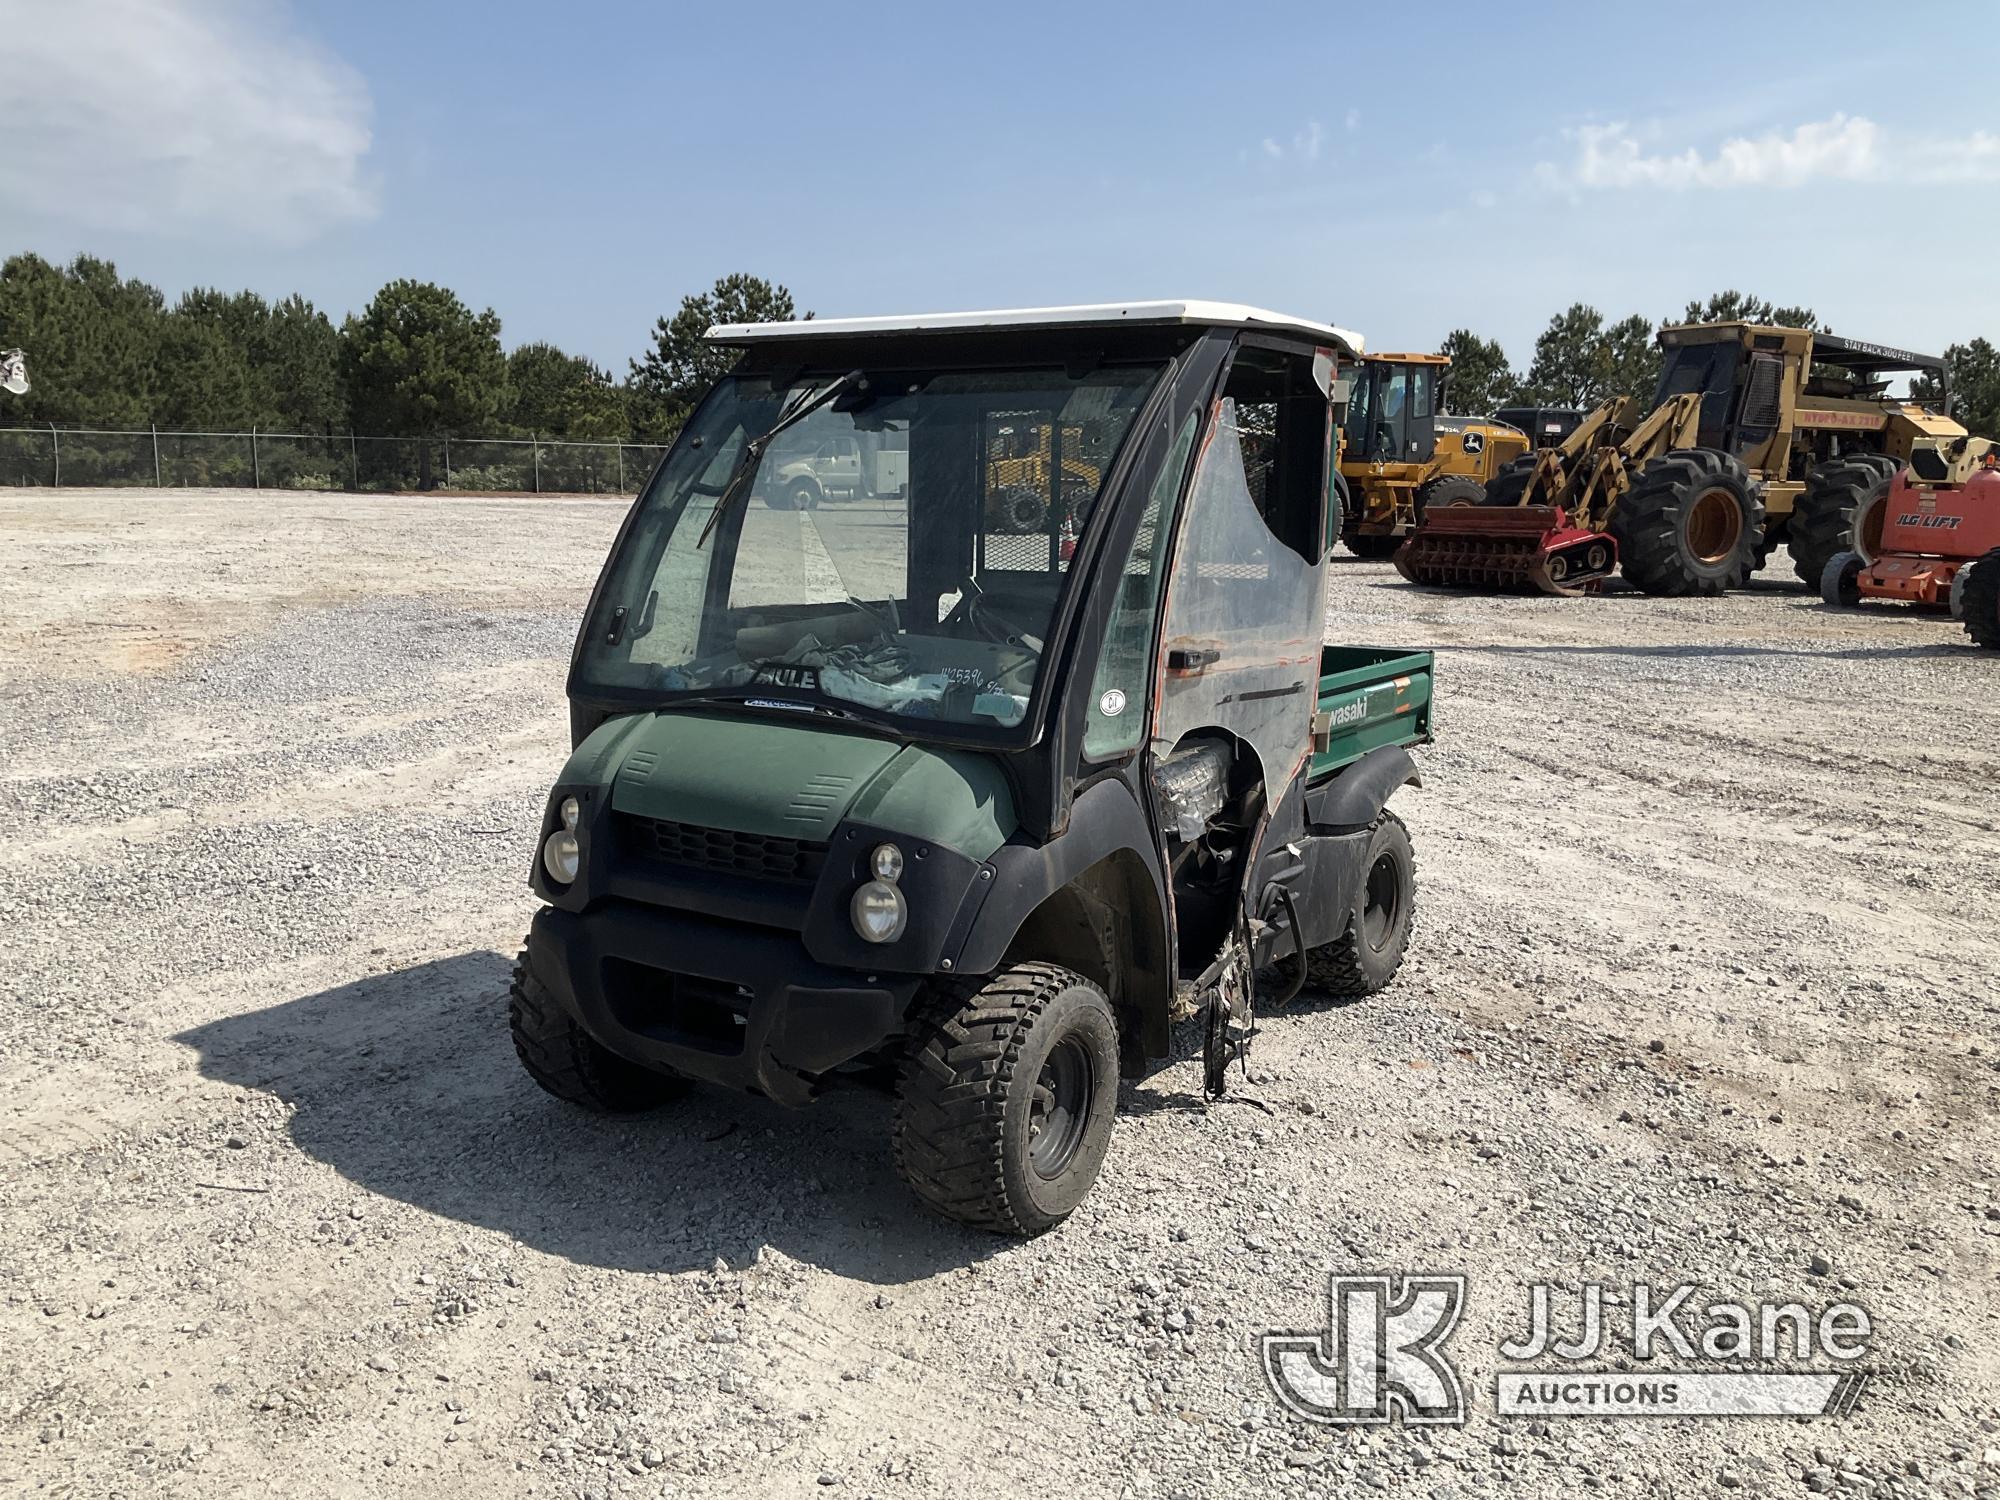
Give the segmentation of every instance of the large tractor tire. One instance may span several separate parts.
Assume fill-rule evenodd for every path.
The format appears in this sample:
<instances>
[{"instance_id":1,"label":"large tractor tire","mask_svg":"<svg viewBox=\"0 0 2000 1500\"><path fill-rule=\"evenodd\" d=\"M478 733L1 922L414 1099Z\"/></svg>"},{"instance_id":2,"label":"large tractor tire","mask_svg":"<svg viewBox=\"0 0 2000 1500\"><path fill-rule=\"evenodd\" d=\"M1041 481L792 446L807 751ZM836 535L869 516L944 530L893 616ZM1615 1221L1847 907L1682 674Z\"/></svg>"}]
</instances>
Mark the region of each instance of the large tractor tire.
<instances>
[{"instance_id":1,"label":"large tractor tire","mask_svg":"<svg viewBox=\"0 0 2000 1500\"><path fill-rule=\"evenodd\" d=\"M1853 454L1815 466L1807 475L1806 488L1795 504L1789 527L1789 545L1796 574L1810 588L1817 587L1830 560L1838 553L1852 551L1871 564L1879 555L1882 524L1889 486L1900 466L1897 460L1880 454Z\"/></svg>"},{"instance_id":2,"label":"large tractor tire","mask_svg":"<svg viewBox=\"0 0 2000 1500\"><path fill-rule=\"evenodd\" d=\"M1484 488L1483 496L1477 503L1488 507L1519 506L1537 462L1538 454L1530 453L1519 456L1498 470ZM1546 496L1537 496L1540 503L1546 503Z\"/></svg>"},{"instance_id":3,"label":"large tractor tire","mask_svg":"<svg viewBox=\"0 0 2000 1500\"><path fill-rule=\"evenodd\" d=\"M1345 530L1360 518L1354 501L1352 489L1346 477L1336 469L1333 475L1332 485L1342 529Z\"/></svg>"},{"instance_id":4,"label":"large tractor tire","mask_svg":"<svg viewBox=\"0 0 2000 1500\"><path fill-rule=\"evenodd\" d=\"M999 523L999 530L1009 533L1028 534L1040 531L1048 519L1049 503L1041 493L1023 486L1004 489L989 502L989 511Z\"/></svg>"},{"instance_id":5,"label":"large tractor tire","mask_svg":"<svg viewBox=\"0 0 2000 1500\"><path fill-rule=\"evenodd\" d=\"M560 1099L599 1114L629 1114L654 1109L686 1093L693 1085L684 1076L647 1069L609 1051L580 1028L533 973L526 951L515 964L509 996L509 1026L520 1064L542 1089Z\"/></svg>"},{"instance_id":6,"label":"large tractor tire","mask_svg":"<svg viewBox=\"0 0 2000 1500\"><path fill-rule=\"evenodd\" d=\"M1084 976L1052 963L1016 963L987 979L948 981L934 987L928 1007L918 1016L900 1077L892 1144L897 1170L914 1192L935 1210L968 1225L1006 1234L1031 1235L1053 1227L1069 1215L1093 1185L1109 1144L1120 1079L1117 1017L1104 991Z\"/></svg>"},{"instance_id":7,"label":"large tractor tire","mask_svg":"<svg viewBox=\"0 0 2000 1500\"><path fill-rule=\"evenodd\" d=\"M1398 972L1409 943L1415 908L1415 861L1406 826L1393 812L1384 811L1372 827L1363 878L1358 884L1341 937L1307 953L1307 982L1315 989L1335 996L1356 997L1372 994L1387 986Z\"/></svg>"},{"instance_id":8,"label":"large tractor tire","mask_svg":"<svg viewBox=\"0 0 2000 1500\"><path fill-rule=\"evenodd\" d=\"M2000 549L1994 549L1960 571L1964 583L1958 594L1962 623L1968 635L1978 645L1990 650L2000 650Z\"/></svg>"},{"instance_id":9,"label":"large tractor tire","mask_svg":"<svg viewBox=\"0 0 2000 1500\"><path fill-rule=\"evenodd\" d=\"M1764 505L1745 467L1733 456L1714 449L1675 449L1648 462L1613 510L1608 529L1618 543L1623 577L1646 593L1666 597L1716 596L1743 582L1754 569L1765 520Z\"/></svg>"},{"instance_id":10,"label":"large tractor tire","mask_svg":"<svg viewBox=\"0 0 2000 1500\"><path fill-rule=\"evenodd\" d=\"M1433 506L1444 507L1463 505L1480 505L1485 503L1486 489L1478 480L1463 475L1441 475L1428 480L1418 487L1415 497L1415 507L1419 524L1428 508Z\"/></svg>"}]
</instances>

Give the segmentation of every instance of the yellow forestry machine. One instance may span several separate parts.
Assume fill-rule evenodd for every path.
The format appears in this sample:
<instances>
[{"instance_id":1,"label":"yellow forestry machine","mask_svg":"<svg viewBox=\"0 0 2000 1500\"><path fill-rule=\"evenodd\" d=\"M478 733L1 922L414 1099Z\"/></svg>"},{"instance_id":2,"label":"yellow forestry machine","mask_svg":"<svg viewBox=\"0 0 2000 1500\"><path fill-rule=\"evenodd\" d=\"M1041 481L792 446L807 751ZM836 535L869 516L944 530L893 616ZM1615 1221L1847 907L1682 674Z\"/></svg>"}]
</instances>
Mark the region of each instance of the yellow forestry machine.
<instances>
[{"instance_id":1,"label":"yellow forestry machine","mask_svg":"<svg viewBox=\"0 0 2000 1500\"><path fill-rule=\"evenodd\" d=\"M1948 377L1941 359L1800 329L1738 323L1668 327L1657 335L1665 356L1659 389L1651 404L1617 397L1591 412L1561 443L1523 456L1490 480L1482 507L1430 511L1396 556L1397 569L1415 584L1476 590L1575 594L1595 590L1617 569L1640 590L1663 596L1713 595L1745 583L1780 542L1789 542L1797 575L1815 590L1829 558L1848 549L1869 557L1891 478L1914 451L1966 435L1949 415ZM1891 374L1928 374L1946 394L1942 412L1886 394Z\"/></svg>"},{"instance_id":2,"label":"yellow forestry machine","mask_svg":"<svg viewBox=\"0 0 2000 1500\"><path fill-rule=\"evenodd\" d=\"M1532 441L1519 429L1491 418L1444 415L1450 360L1441 354L1366 354L1353 367L1338 467L1343 542L1357 557L1391 558L1430 507L1475 505L1484 500L1486 484L1507 464L1529 451Z\"/></svg>"}]
</instances>

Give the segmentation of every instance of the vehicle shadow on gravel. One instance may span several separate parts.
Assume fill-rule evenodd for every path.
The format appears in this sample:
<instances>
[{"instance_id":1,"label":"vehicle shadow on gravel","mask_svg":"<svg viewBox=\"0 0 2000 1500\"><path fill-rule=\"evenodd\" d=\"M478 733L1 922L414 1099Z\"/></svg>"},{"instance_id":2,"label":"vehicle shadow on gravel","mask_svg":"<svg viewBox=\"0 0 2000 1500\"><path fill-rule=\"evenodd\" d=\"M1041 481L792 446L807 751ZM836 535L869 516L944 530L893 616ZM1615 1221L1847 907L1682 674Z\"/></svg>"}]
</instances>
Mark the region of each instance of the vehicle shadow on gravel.
<instances>
[{"instance_id":1,"label":"vehicle shadow on gravel","mask_svg":"<svg viewBox=\"0 0 2000 1500\"><path fill-rule=\"evenodd\" d=\"M832 1093L806 1111L789 1111L754 1097L704 1089L652 1115L611 1119L589 1116L543 1094L523 1073L513 1053L504 1013L511 963L497 953L480 950L370 977L265 1009L216 1021L175 1038L197 1051L203 1076L279 1096L292 1107L289 1131L298 1147L364 1189L443 1217L503 1232L534 1248L574 1261L633 1272L708 1269L719 1256L738 1267L761 1247L870 1283L893 1285L986 1259L1010 1242L953 1226L920 1208L897 1178L888 1157L889 1101L857 1090Z\"/></svg>"}]
</instances>

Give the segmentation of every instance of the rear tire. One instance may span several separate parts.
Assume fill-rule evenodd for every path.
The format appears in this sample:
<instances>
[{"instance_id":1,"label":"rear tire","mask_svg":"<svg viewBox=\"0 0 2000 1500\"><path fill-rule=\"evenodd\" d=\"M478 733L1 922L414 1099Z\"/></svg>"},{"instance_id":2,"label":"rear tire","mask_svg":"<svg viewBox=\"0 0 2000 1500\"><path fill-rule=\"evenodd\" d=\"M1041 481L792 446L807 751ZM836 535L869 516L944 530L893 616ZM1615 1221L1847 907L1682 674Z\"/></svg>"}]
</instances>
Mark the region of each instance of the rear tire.
<instances>
[{"instance_id":1,"label":"rear tire","mask_svg":"<svg viewBox=\"0 0 2000 1500\"><path fill-rule=\"evenodd\" d=\"M2000 650L2000 549L1994 549L1963 569L1964 585L1958 596L1961 604L1963 625L1969 637L1978 645L1990 650Z\"/></svg>"},{"instance_id":2,"label":"rear tire","mask_svg":"<svg viewBox=\"0 0 2000 1500\"><path fill-rule=\"evenodd\" d=\"M1013 488L1001 492L994 507L1003 531L1026 534L1040 531L1047 520L1049 508L1047 500L1037 492L1023 488Z\"/></svg>"},{"instance_id":3,"label":"rear tire","mask_svg":"<svg viewBox=\"0 0 2000 1500\"><path fill-rule=\"evenodd\" d=\"M1715 596L1740 583L1753 569L1764 526L1764 507L1744 466L1731 455L1713 449L1678 449L1646 463L1630 491L1613 508L1608 528L1619 546L1622 576L1646 593L1666 597Z\"/></svg>"},{"instance_id":4,"label":"rear tire","mask_svg":"<svg viewBox=\"0 0 2000 1500\"><path fill-rule=\"evenodd\" d=\"M1867 563L1857 554L1851 551L1842 551L1831 558L1824 569L1819 584L1819 591L1823 602L1830 607L1844 609L1857 608L1862 600L1857 578Z\"/></svg>"},{"instance_id":5,"label":"rear tire","mask_svg":"<svg viewBox=\"0 0 2000 1500\"><path fill-rule=\"evenodd\" d=\"M688 1092L692 1082L681 1075L654 1071L614 1054L581 1029L534 974L525 950L516 961L509 993L509 1025L515 1049L522 1066L542 1089L560 1099L599 1114L633 1114L656 1108Z\"/></svg>"},{"instance_id":6,"label":"rear tire","mask_svg":"<svg viewBox=\"0 0 2000 1500\"><path fill-rule=\"evenodd\" d=\"M1789 541L1795 572L1808 588L1818 587L1828 565L1837 552L1855 552L1867 564L1875 561L1879 551L1881 510L1899 463L1884 454L1853 454L1817 465L1808 473L1805 492L1798 497L1790 522Z\"/></svg>"},{"instance_id":7,"label":"rear tire","mask_svg":"<svg viewBox=\"0 0 2000 1500\"><path fill-rule=\"evenodd\" d=\"M1465 475L1443 475L1432 478L1418 487L1415 497L1415 508L1420 523L1427 509L1434 506L1480 505L1485 503L1486 489L1479 481Z\"/></svg>"},{"instance_id":8,"label":"rear tire","mask_svg":"<svg viewBox=\"0 0 2000 1500\"><path fill-rule=\"evenodd\" d=\"M1372 826L1362 877L1353 895L1342 935L1333 942L1307 951L1307 981L1311 987L1334 996L1357 997L1376 993L1394 980L1406 952L1412 929L1416 900L1414 855L1407 829L1395 813L1385 810Z\"/></svg>"},{"instance_id":9,"label":"rear tire","mask_svg":"<svg viewBox=\"0 0 2000 1500\"><path fill-rule=\"evenodd\" d=\"M1485 507L1519 506L1540 455L1533 453L1519 456L1497 471L1483 488L1483 496L1477 503ZM1547 503L1547 496L1538 496L1539 503Z\"/></svg>"},{"instance_id":10,"label":"rear tire","mask_svg":"<svg viewBox=\"0 0 2000 1500\"><path fill-rule=\"evenodd\" d=\"M953 981L933 986L928 1007L917 1015L902 1071L892 1142L897 1170L914 1192L936 1211L970 1226L1020 1236L1040 1233L1067 1218L1094 1183L1108 1146L1117 1103L1119 1043L1116 1016L1104 991L1083 976L1054 963L1016 963L985 980Z\"/></svg>"}]
</instances>

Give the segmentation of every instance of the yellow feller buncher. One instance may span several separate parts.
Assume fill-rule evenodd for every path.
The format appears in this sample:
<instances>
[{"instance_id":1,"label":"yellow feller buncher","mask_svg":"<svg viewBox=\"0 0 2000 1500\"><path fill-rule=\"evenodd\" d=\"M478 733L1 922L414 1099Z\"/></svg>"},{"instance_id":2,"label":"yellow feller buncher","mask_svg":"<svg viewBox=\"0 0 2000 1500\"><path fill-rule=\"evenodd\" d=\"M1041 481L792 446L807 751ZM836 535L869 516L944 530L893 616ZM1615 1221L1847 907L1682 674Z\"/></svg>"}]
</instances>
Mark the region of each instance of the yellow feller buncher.
<instances>
[{"instance_id":1,"label":"yellow feller buncher","mask_svg":"<svg viewBox=\"0 0 2000 1500\"><path fill-rule=\"evenodd\" d=\"M1443 415L1450 360L1437 354L1368 354L1353 366L1338 469L1343 542L1357 557L1390 558L1430 507L1476 505L1484 499L1486 483L1507 464L1529 451L1531 440L1517 428L1488 418Z\"/></svg>"},{"instance_id":2,"label":"yellow feller buncher","mask_svg":"<svg viewBox=\"0 0 2000 1500\"><path fill-rule=\"evenodd\" d=\"M1713 595L1746 582L1779 543L1789 543L1797 575L1815 589L1829 558L1849 549L1871 558L1890 481L1914 449L1966 435L1949 415L1948 377L1941 359L1805 330L1739 323L1667 327L1657 336L1665 356L1659 390L1650 405L1619 397L1597 408L1560 444L1523 456L1489 481L1483 507L1431 511L1395 557L1400 572L1418 584L1490 591L1530 590L1569 595L1599 588L1615 569L1646 593L1668 596ZM1889 376L1905 372L1929 374L1946 393L1942 412L1886 394Z\"/></svg>"}]
</instances>

